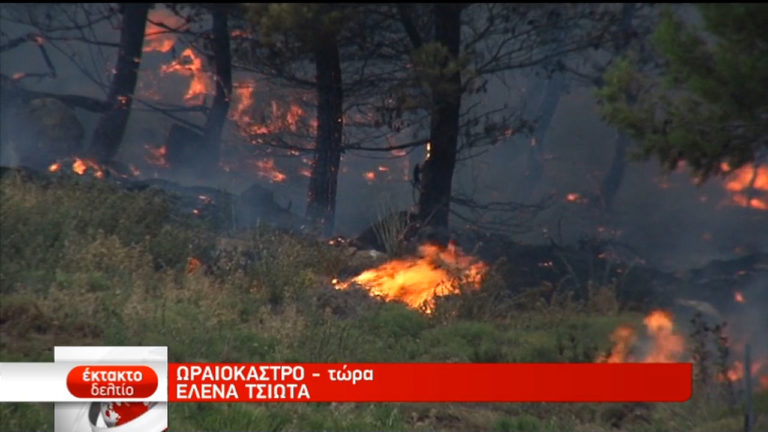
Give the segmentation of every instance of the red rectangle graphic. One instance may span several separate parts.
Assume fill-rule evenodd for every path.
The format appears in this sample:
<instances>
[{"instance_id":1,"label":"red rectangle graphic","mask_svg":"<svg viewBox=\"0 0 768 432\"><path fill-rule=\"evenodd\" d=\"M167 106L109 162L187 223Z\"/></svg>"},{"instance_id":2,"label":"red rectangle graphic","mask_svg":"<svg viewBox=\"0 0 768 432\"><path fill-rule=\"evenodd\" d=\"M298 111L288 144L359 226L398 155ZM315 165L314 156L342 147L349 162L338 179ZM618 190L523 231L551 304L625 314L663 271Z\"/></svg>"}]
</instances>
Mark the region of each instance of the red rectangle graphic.
<instances>
[{"instance_id":1,"label":"red rectangle graphic","mask_svg":"<svg viewBox=\"0 0 768 432\"><path fill-rule=\"evenodd\" d=\"M684 402L692 396L692 365L688 363L573 363L557 364L507 363L501 364L453 363L170 363L169 368L169 402Z\"/></svg>"}]
</instances>

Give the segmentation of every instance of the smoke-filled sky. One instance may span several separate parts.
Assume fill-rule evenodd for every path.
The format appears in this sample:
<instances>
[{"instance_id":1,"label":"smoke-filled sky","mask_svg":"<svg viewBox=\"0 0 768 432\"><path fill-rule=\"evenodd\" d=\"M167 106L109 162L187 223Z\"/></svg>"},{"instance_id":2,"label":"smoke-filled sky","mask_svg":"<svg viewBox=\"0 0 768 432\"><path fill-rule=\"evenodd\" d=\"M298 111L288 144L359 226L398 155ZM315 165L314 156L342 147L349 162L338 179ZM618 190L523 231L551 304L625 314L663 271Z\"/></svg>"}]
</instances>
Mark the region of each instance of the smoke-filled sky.
<instances>
[{"instance_id":1,"label":"smoke-filled sky","mask_svg":"<svg viewBox=\"0 0 768 432\"><path fill-rule=\"evenodd\" d=\"M616 131L601 121L592 88L572 86L570 92L562 95L544 140L539 143L544 163L540 180L533 180L529 158L531 138L521 133L508 136L479 156L458 164L455 189L478 200L536 202L551 196L551 203L529 226L529 232L508 232L515 239L527 242L560 241L570 244L586 236L610 237L631 247L647 262L671 270L698 266L716 258L727 258L757 251L768 251L768 211L740 206L725 180L714 179L702 186L694 185L685 166L665 177L655 161L629 162L611 214L602 211L594 204L601 179L612 161ZM255 182L273 190L279 203L292 205L292 212L303 213L305 203L309 154L286 157L261 151L229 172L223 169L219 178L199 178L160 166L163 154L151 153L161 148L172 121L136 103L118 159L141 170L140 177L166 177L188 184L213 185L239 193ZM413 206L415 195L409 182L413 168L424 156L423 148L401 157L387 153L344 153L338 188L336 230L343 235L355 235L385 211ZM235 87L250 89L234 96L225 138L224 148L248 148L237 127L245 114L251 124L288 133L314 121L306 108L305 94L287 92L251 73L235 72ZM138 96L152 102L185 106L213 98L210 94L190 95L195 80L210 72L210 65L200 56L200 71L192 71L197 54L193 52L174 67L174 60L184 57L188 44L158 40L145 44L138 87ZM490 108L508 105L510 110L522 110L535 119L537 113L533 112L547 81L530 71L516 71L504 85L492 82L482 101ZM104 91L86 79L65 55L49 45L48 52L56 70L56 78L22 79L22 85L33 90L104 97ZM0 72L10 77L19 73L44 72L48 69L35 43L29 43L0 54ZM103 48L104 57L97 55L89 66L107 75L115 60L114 48ZM17 162L13 145L3 133L0 163L11 166ZM87 143L96 118L93 113L75 110L85 129ZM1 29L11 38L29 31L22 26L3 20ZM85 58L93 54L92 47L57 41ZM96 36L110 41L118 41L118 32L105 24ZM198 113L180 115L200 125L205 119ZM2 4L3 15L23 6ZM242 106L246 92L251 100L247 107ZM6 114L1 128L9 127Z\"/></svg>"}]
</instances>

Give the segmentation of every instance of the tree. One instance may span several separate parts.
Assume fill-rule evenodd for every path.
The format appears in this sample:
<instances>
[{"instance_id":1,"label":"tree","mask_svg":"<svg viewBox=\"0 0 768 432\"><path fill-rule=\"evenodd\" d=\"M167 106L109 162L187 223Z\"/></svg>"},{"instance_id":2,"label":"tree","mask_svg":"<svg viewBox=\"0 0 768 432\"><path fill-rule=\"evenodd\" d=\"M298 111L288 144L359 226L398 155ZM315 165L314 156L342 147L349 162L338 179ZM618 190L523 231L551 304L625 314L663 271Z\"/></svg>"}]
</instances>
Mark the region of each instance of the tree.
<instances>
[{"instance_id":1,"label":"tree","mask_svg":"<svg viewBox=\"0 0 768 432\"><path fill-rule=\"evenodd\" d=\"M625 130L642 144L638 155L647 158L656 156L665 168L673 169L682 161L692 168L692 172L702 181L713 175L718 175L762 159L768 146L768 89L764 84L768 79L768 6L761 4L729 4L725 5L698 5L703 27L686 24L678 17L668 11L652 38L660 63L658 70L643 72L630 55L617 64L606 74L605 85L599 93L605 118Z\"/></svg>"},{"instance_id":2,"label":"tree","mask_svg":"<svg viewBox=\"0 0 768 432\"><path fill-rule=\"evenodd\" d=\"M419 204L419 219L424 223L437 226L448 226L449 208L459 135L459 120L462 92L461 67L459 60L461 25L461 13L464 6L460 4L435 4L433 8L434 20L434 43L426 48L422 47L421 55L427 55L436 66L426 83L431 94L431 114L429 138L425 160L421 169Z\"/></svg>"},{"instance_id":3,"label":"tree","mask_svg":"<svg viewBox=\"0 0 768 432\"><path fill-rule=\"evenodd\" d=\"M616 12L599 6L502 5L498 4L464 5L435 4L431 9L432 24L428 32L414 22L419 6L402 7L399 16L413 46L411 57L415 77L428 95L421 108L429 112L430 123L426 158L420 170L419 195L419 217L424 224L442 227L447 226L449 213L457 214L450 207L452 200L465 206L473 201L466 199L457 200L452 191L453 172L460 153L465 158L474 156L480 146L495 145L503 136L514 134L527 126L519 111L504 106L505 117L495 119L492 112L476 112L478 95L486 92L490 81L497 85L504 84L504 74L514 70L529 70L550 63L558 57L596 47L611 37L610 30L617 17ZM494 203L491 208L508 209L520 206Z\"/></svg>"},{"instance_id":4,"label":"tree","mask_svg":"<svg viewBox=\"0 0 768 432\"><path fill-rule=\"evenodd\" d=\"M127 123L133 101L133 95L138 76L138 71L142 54L142 48L147 17L151 4L145 3L129 3L122 5L123 18L121 26L119 50L114 74L107 97L108 110L101 117L94 131L88 153L98 161L102 163L109 162L119 149Z\"/></svg>"},{"instance_id":5,"label":"tree","mask_svg":"<svg viewBox=\"0 0 768 432\"><path fill-rule=\"evenodd\" d=\"M230 46L230 35L228 27L228 16L229 12L224 5L211 5L212 26L211 33L211 43L214 62L215 76L214 80L216 89L212 104L208 113L204 127L204 135L203 139L205 150L211 162L210 167L217 167L220 158L221 136L230 106L232 90L232 66Z\"/></svg>"},{"instance_id":6,"label":"tree","mask_svg":"<svg viewBox=\"0 0 768 432\"><path fill-rule=\"evenodd\" d=\"M371 77L367 70L382 71L370 66L375 62L363 58L364 47L371 46L364 41L370 38L370 29L365 26L370 17L364 11L378 6L329 4L319 5L295 4L251 5L252 19L259 27L260 38L254 41L248 62L251 69L290 88L311 89L315 96L316 128L309 133L314 135L313 157L307 196L307 217L323 234L330 235L334 227L338 174L342 154L345 149L343 143L345 104L351 95L371 92ZM279 137L270 137L274 146L286 148L296 152L308 150L305 146L282 142Z\"/></svg>"}]
</instances>

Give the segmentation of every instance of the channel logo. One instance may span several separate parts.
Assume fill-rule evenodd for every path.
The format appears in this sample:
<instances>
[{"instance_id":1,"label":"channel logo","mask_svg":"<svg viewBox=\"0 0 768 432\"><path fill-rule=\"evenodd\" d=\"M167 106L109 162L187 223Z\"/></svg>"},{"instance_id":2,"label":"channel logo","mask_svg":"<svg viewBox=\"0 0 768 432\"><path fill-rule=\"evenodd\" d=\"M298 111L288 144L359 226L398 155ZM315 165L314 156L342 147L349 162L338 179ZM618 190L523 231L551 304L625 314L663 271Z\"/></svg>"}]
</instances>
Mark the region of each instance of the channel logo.
<instances>
[{"instance_id":1,"label":"channel logo","mask_svg":"<svg viewBox=\"0 0 768 432\"><path fill-rule=\"evenodd\" d=\"M81 362L78 366L71 369L67 375L66 386L69 393L77 398L88 399L82 402L56 402L55 407L55 432L163 432L168 430L167 409L167 402L127 401L125 399L147 399L158 391L159 377L155 370L147 366L126 364L146 362L163 362L167 364L167 347L55 347L54 358L56 362ZM126 365L104 364L122 362Z\"/></svg>"}]
</instances>

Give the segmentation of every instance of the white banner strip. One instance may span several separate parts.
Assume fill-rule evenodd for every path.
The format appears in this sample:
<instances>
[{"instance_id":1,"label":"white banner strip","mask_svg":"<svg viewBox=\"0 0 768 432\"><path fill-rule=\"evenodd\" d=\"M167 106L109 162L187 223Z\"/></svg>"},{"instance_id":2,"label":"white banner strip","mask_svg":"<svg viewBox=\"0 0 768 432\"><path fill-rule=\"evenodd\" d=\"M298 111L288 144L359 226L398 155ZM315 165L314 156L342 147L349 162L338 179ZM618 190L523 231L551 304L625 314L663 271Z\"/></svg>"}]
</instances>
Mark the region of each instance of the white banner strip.
<instances>
[{"instance_id":1,"label":"white banner strip","mask_svg":"<svg viewBox=\"0 0 768 432\"><path fill-rule=\"evenodd\" d=\"M100 401L142 401L163 402L167 401L168 392L167 363L163 362L108 361L82 361L80 362L29 363L0 363L0 402L77 402ZM73 381L81 382L81 388L87 388L90 395L90 385L82 386L84 366L94 366L99 367L108 365L131 366L145 366L152 369L157 374L157 388L149 397L134 397L122 396L111 393L102 397L77 397L71 391ZM67 377L75 367L80 367L78 377L73 376L68 386ZM105 384L102 379L99 384ZM127 385L134 386L133 382Z\"/></svg>"}]
</instances>

